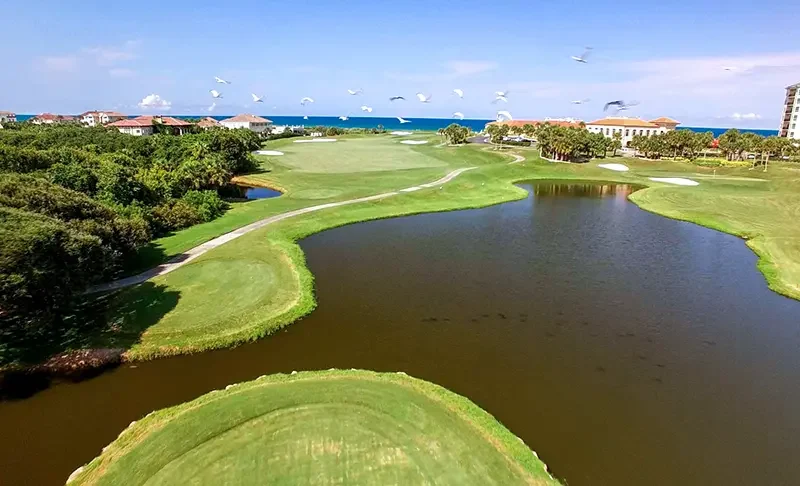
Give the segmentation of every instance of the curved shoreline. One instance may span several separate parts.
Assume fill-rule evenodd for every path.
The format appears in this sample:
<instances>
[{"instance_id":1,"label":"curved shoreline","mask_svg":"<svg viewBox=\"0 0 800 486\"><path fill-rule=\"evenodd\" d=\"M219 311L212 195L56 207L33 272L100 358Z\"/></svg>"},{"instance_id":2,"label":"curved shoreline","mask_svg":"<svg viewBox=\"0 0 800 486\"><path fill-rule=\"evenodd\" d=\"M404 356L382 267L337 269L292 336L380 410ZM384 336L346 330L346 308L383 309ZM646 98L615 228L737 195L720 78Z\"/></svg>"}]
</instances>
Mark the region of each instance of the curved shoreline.
<instances>
[{"instance_id":1,"label":"curved shoreline","mask_svg":"<svg viewBox=\"0 0 800 486\"><path fill-rule=\"evenodd\" d=\"M380 200L403 193L445 184L464 172L474 169L475 167L455 169L443 177L432 182L394 191L343 201L311 206L283 213L260 220L219 236L182 253L167 262L136 275L91 287L84 294L89 294L110 291L142 283L155 277L167 274L185 265L208 251L253 231L273 223L297 216L325 209L366 202Z\"/></svg>"}]
</instances>

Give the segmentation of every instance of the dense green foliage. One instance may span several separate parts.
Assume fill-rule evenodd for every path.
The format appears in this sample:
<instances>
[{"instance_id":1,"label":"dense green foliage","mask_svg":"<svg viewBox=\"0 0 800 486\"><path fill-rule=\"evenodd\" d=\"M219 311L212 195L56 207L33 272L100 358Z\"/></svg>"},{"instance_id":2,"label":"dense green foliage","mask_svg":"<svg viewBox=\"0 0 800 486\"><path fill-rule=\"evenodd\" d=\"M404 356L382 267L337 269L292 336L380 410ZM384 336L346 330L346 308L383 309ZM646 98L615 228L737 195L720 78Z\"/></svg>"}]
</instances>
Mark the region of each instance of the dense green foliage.
<instances>
[{"instance_id":1,"label":"dense green foliage","mask_svg":"<svg viewBox=\"0 0 800 486\"><path fill-rule=\"evenodd\" d=\"M75 125L40 126L22 125L12 130L0 130L0 315L0 354L8 335L35 335L61 325L74 295L82 292L87 285L118 276L132 256L153 237L221 216L227 206L216 191L235 175L251 171L257 166L250 153L261 145L258 136L246 130L214 130L178 137L167 135L135 137L104 128L86 128Z\"/></svg>"},{"instance_id":2,"label":"dense green foliage","mask_svg":"<svg viewBox=\"0 0 800 486\"><path fill-rule=\"evenodd\" d=\"M694 160L702 152L710 148L714 139L712 132L699 133L688 130L673 130L662 134L657 134L650 136L637 135L633 136L629 146L636 149L648 158L658 159L664 156L683 157L689 160Z\"/></svg>"},{"instance_id":3,"label":"dense green foliage","mask_svg":"<svg viewBox=\"0 0 800 486\"><path fill-rule=\"evenodd\" d=\"M447 127L439 130L439 134L442 135L449 144L454 145L466 143L471 131L468 127L453 123Z\"/></svg>"},{"instance_id":4,"label":"dense green foliage","mask_svg":"<svg viewBox=\"0 0 800 486\"><path fill-rule=\"evenodd\" d=\"M563 127L545 122L540 124L526 124L522 126L511 126L503 124L491 124L487 130L493 143L498 143L504 138L512 134L523 135L535 139L543 156L564 161L573 161L583 158L604 157L607 151L614 146L613 140L605 138L602 134L590 132L582 127Z\"/></svg>"}]
</instances>

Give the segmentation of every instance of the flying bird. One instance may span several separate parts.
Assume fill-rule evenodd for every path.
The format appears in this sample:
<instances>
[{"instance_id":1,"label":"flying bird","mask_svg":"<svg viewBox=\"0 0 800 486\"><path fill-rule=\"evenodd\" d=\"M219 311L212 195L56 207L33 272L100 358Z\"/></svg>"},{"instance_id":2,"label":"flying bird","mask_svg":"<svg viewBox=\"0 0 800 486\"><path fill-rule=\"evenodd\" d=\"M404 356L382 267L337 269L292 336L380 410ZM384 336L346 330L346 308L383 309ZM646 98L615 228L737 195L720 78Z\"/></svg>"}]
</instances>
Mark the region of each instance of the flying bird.
<instances>
[{"instance_id":1,"label":"flying bird","mask_svg":"<svg viewBox=\"0 0 800 486\"><path fill-rule=\"evenodd\" d=\"M361 108L361 110L365 112L370 113L373 111L373 108L365 105L362 105Z\"/></svg>"},{"instance_id":2,"label":"flying bird","mask_svg":"<svg viewBox=\"0 0 800 486\"><path fill-rule=\"evenodd\" d=\"M402 96L393 96L389 98L390 101L403 100L405 100L406 99Z\"/></svg>"},{"instance_id":3,"label":"flying bird","mask_svg":"<svg viewBox=\"0 0 800 486\"><path fill-rule=\"evenodd\" d=\"M411 122L410 120L407 120L401 117L396 117L398 121L402 124L408 123L412 123Z\"/></svg>"},{"instance_id":4,"label":"flying bird","mask_svg":"<svg viewBox=\"0 0 800 486\"><path fill-rule=\"evenodd\" d=\"M459 98L463 98L464 92L463 94L463 90L456 88L458 89L453 89L453 93L455 93Z\"/></svg>"},{"instance_id":5,"label":"flying bird","mask_svg":"<svg viewBox=\"0 0 800 486\"><path fill-rule=\"evenodd\" d=\"M224 84L231 84L230 82L223 79L219 77L215 76L215 80L217 83Z\"/></svg>"},{"instance_id":6,"label":"flying bird","mask_svg":"<svg viewBox=\"0 0 800 486\"><path fill-rule=\"evenodd\" d=\"M627 103L622 100L616 100L608 102L604 105L604 111L607 111L610 106L615 106L618 112L629 109L631 107L638 105L638 102L634 101L634 102Z\"/></svg>"},{"instance_id":7,"label":"flying bird","mask_svg":"<svg viewBox=\"0 0 800 486\"><path fill-rule=\"evenodd\" d=\"M432 95L428 95L427 98L424 94L420 93L417 93L416 95L419 101L423 103L430 103L430 102Z\"/></svg>"},{"instance_id":8,"label":"flying bird","mask_svg":"<svg viewBox=\"0 0 800 486\"><path fill-rule=\"evenodd\" d=\"M305 97L301 99L300 103L301 105L305 105L308 103L314 103L314 101L312 98L308 97Z\"/></svg>"},{"instance_id":9,"label":"flying bird","mask_svg":"<svg viewBox=\"0 0 800 486\"><path fill-rule=\"evenodd\" d=\"M588 99L574 100L570 102L573 104L574 104L578 105L586 103L590 101L590 99L586 98Z\"/></svg>"},{"instance_id":10,"label":"flying bird","mask_svg":"<svg viewBox=\"0 0 800 486\"><path fill-rule=\"evenodd\" d=\"M263 103L263 97L264 96L260 97L253 93L251 93L252 98L254 103Z\"/></svg>"},{"instance_id":11,"label":"flying bird","mask_svg":"<svg viewBox=\"0 0 800 486\"><path fill-rule=\"evenodd\" d=\"M735 68L730 66L726 66L722 68L725 71L734 71L735 69Z\"/></svg>"},{"instance_id":12,"label":"flying bird","mask_svg":"<svg viewBox=\"0 0 800 486\"><path fill-rule=\"evenodd\" d=\"M512 115L507 111L498 111L497 114L497 121L512 121L513 119Z\"/></svg>"},{"instance_id":13,"label":"flying bird","mask_svg":"<svg viewBox=\"0 0 800 486\"><path fill-rule=\"evenodd\" d=\"M456 112L452 114L454 118L458 118L459 120L463 120L464 118L464 117L463 113L459 112Z\"/></svg>"},{"instance_id":14,"label":"flying bird","mask_svg":"<svg viewBox=\"0 0 800 486\"><path fill-rule=\"evenodd\" d=\"M208 111L211 112L213 112L216 107L216 103L215 102L211 102L213 103L208 107Z\"/></svg>"},{"instance_id":15,"label":"flying bird","mask_svg":"<svg viewBox=\"0 0 800 486\"><path fill-rule=\"evenodd\" d=\"M363 89L359 88L360 89L353 90L349 89L347 90L350 96L351 95L358 95L362 93L363 93Z\"/></svg>"},{"instance_id":16,"label":"flying bird","mask_svg":"<svg viewBox=\"0 0 800 486\"><path fill-rule=\"evenodd\" d=\"M219 92L215 90L210 90L210 94L211 94L213 98L217 99L222 98L222 94Z\"/></svg>"},{"instance_id":17,"label":"flying bird","mask_svg":"<svg viewBox=\"0 0 800 486\"><path fill-rule=\"evenodd\" d=\"M505 95L497 95L495 99L496 100L493 100L492 104L496 104L498 101L502 101L507 103L508 101Z\"/></svg>"},{"instance_id":18,"label":"flying bird","mask_svg":"<svg viewBox=\"0 0 800 486\"><path fill-rule=\"evenodd\" d=\"M585 51L579 56L571 56L571 60L572 59L577 62L582 63L587 63L588 61L587 59L591 52L592 48L593 47L586 47Z\"/></svg>"},{"instance_id":19,"label":"flying bird","mask_svg":"<svg viewBox=\"0 0 800 486\"><path fill-rule=\"evenodd\" d=\"M349 118L349 116L340 116L339 119L343 121L347 121Z\"/></svg>"}]
</instances>

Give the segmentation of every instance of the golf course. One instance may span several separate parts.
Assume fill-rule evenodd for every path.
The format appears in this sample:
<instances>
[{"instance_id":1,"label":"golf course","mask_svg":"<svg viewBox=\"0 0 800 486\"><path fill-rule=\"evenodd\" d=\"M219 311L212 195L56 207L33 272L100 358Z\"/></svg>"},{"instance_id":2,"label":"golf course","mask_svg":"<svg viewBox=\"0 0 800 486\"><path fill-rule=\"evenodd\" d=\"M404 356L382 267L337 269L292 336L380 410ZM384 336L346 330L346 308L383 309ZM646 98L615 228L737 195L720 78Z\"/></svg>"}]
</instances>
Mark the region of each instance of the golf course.
<instances>
[{"instance_id":1,"label":"golf course","mask_svg":"<svg viewBox=\"0 0 800 486\"><path fill-rule=\"evenodd\" d=\"M171 272L103 298L108 299L109 330L93 338L92 347L124 348L127 361L227 347L268 335L314 310L313 280L296 241L319 231L352 223L393 216L481 207L523 198L527 194L513 183L528 180L591 180L634 184L644 187L629 198L642 208L671 218L688 221L746 238L749 246L761 257L759 268L774 291L800 299L800 228L795 223L800 203L800 169L775 163L768 172L752 171L745 167L706 167L686 162L618 159L631 169L622 173L597 166L615 159L585 164L562 164L543 161L532 148L497 149L485 145L441 146L437 136L419 134L414 137L429 143L417 145L401 145L402 136L349 136L332 143L293 143L292 139L265 143L265 147L285 154L278 156L259 156L262 171L240 178L241 183L277 188L285 193L280 197L237 204L216 221L192 227L158 240L144 252L143 261L150 266L172 259L197 246L239 228L288 212L323 205L323 209L276 221L213 248ZM699 182L699 186L685 187L649 180L650 178L685 177ZM335 204L388 193L387 197L339 206ZM430 185L450 173L466 169L445 183Z\"/></svg>"},{"instance_id":2,"label":"golf course","mask_svg":"<svg viewBox=\"0 0 800 486\"><path fill-rule=\"evenodd\" d=\"M470 401L433 384L399 374L382 374L365 371L324 371L269 376L210 393L188 403L155 412L130 426L97 458L73 475L69 484L263 484L296 484L300 483L331 484L460 484L535 485L556 484L537 457L519 439Z\"/></svg>"}]
</instances>

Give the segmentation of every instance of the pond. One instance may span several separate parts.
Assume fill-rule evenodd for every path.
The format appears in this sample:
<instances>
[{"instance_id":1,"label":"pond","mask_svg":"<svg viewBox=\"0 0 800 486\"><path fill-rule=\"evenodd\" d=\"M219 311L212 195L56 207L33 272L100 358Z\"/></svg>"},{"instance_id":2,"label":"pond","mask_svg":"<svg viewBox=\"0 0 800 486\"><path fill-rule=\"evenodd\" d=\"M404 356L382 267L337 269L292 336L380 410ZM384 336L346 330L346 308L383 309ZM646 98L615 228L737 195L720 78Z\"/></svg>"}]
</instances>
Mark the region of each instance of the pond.
<instances>
[{"instance_id":1,"label":"pond","mask_svg":"<svg viewBox=\"0 0 800 486\"><path fill-rule=\"evenodd\" d=\"M266 199L281 196L281 192L270 188L250 186L235 184L229 184L220 190L223 197L231 199L248 200Z\"/></svg>"},{"instance_id":2,"label":"pond","mask_svg":"<svg viewBox=\"0 0 800 486\"><path fill-rule=\"evenodd\" d=\"M0 403L0 478L7 484L61 484L72 470L94 457L129 424L152 410L186 401L208 391L264 374L308 369L353 368L406 372L464 394L495 416L542 456L553 472L571 485L786 484L796 483L796 453L800 448L800 377L800 303L770 292L756 268L756 258L740 239L684 222L673 221L641 210L626 200L632 187L606 184L543 183L521 185L531 192L527 199L483 209L422 215L352 225L313 235L301 243L316 279L318 308L309 316L271 337L234 349L128 365L81 383L52 386L28 399Z\"/></svg>"}]
</instances>

